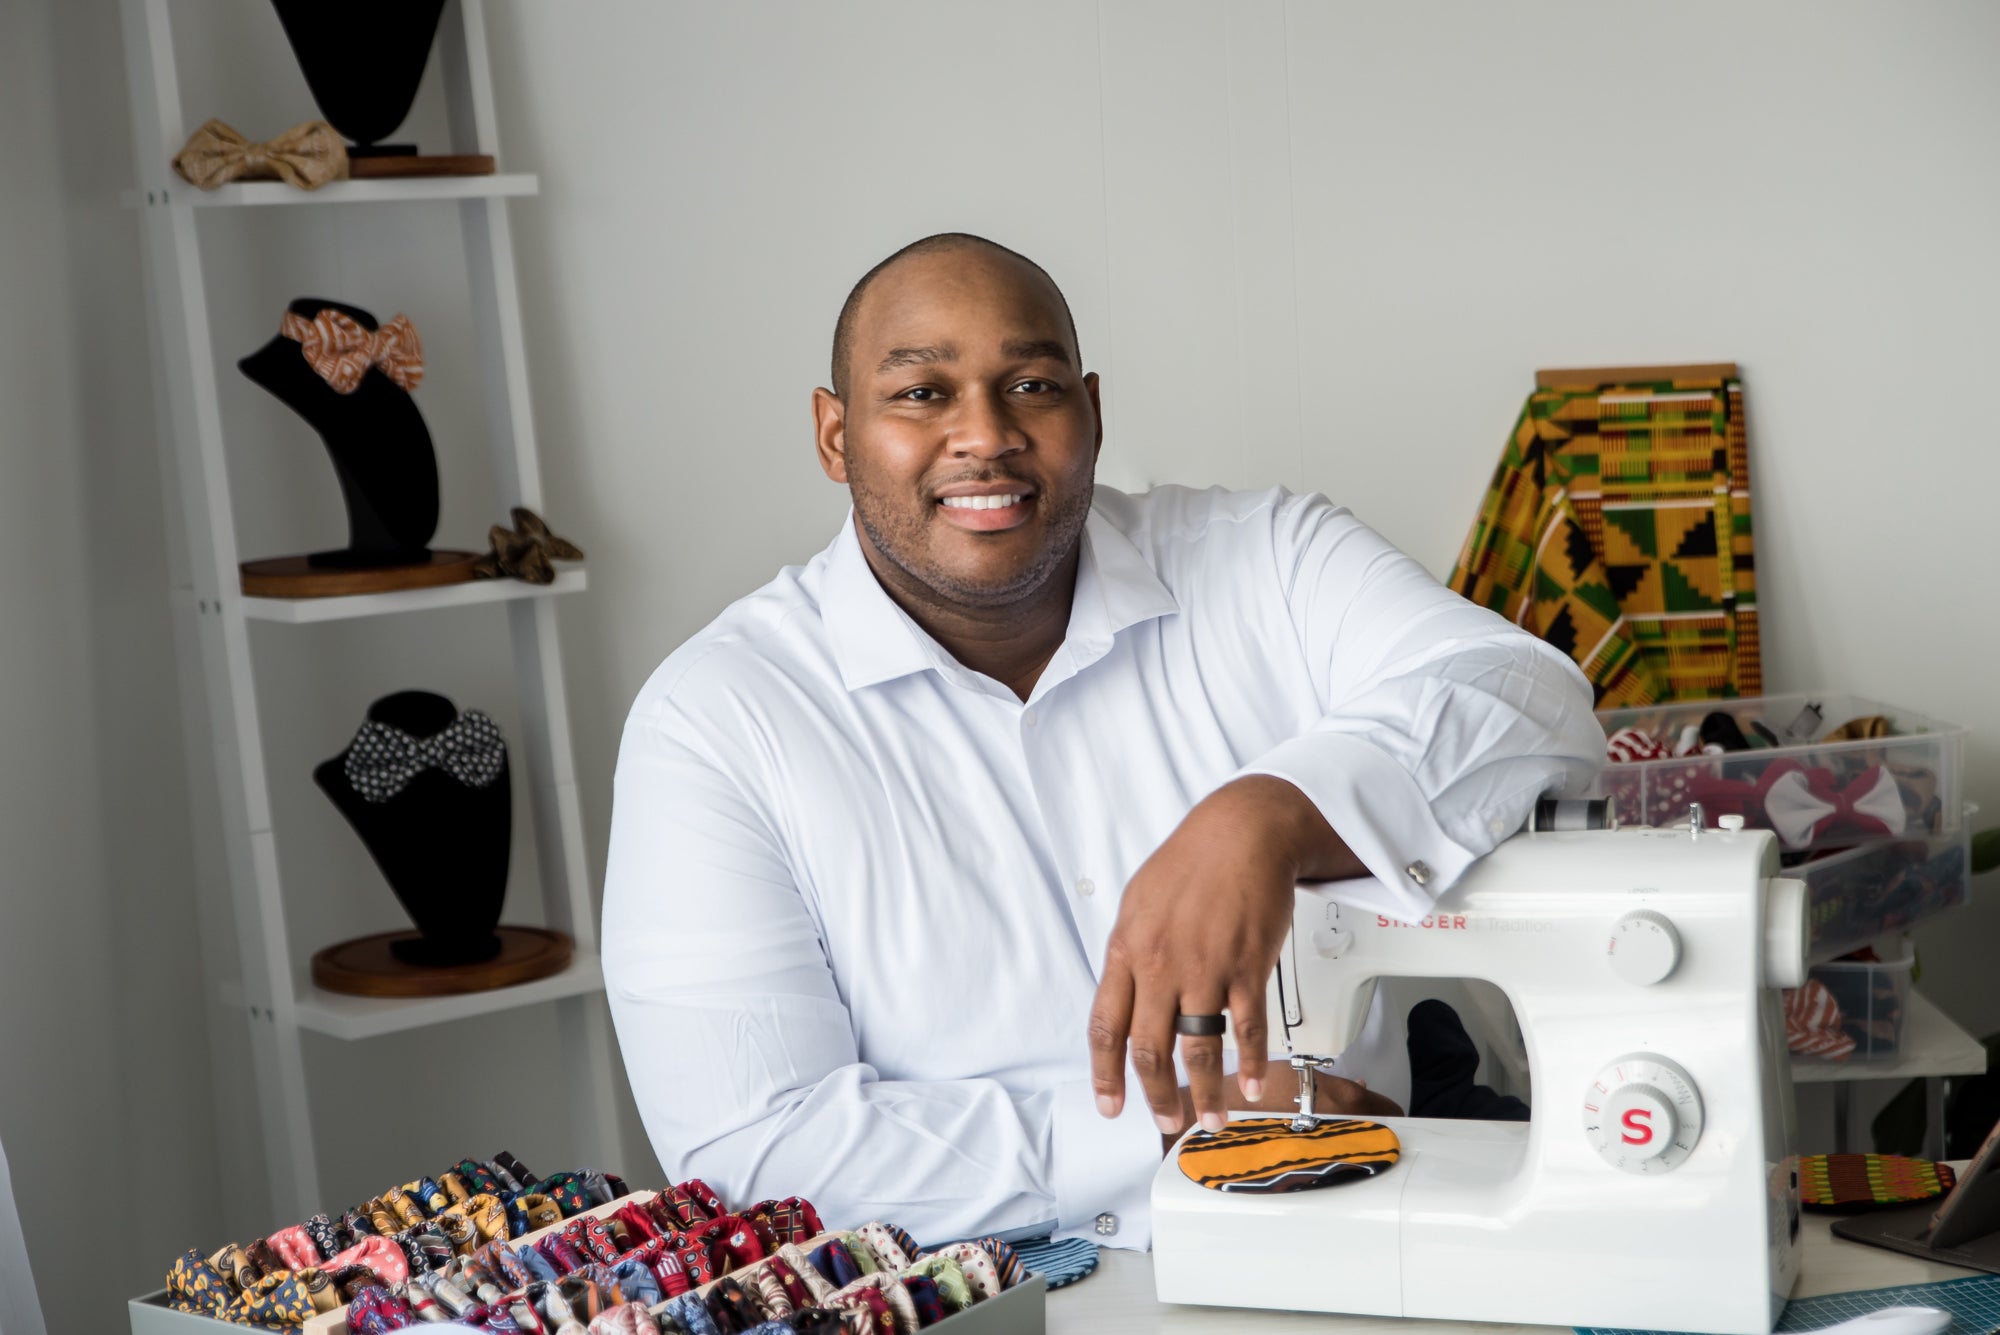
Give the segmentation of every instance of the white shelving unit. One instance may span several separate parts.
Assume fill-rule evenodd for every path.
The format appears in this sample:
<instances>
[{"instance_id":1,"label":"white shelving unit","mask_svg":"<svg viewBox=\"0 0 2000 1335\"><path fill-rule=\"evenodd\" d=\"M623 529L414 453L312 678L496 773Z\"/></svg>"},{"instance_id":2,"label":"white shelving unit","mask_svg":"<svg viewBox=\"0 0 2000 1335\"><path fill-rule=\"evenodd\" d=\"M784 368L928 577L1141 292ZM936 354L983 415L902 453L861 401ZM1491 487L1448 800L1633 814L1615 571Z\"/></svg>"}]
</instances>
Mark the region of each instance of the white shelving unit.
<instances>
[{"instance_id":1,"label":"white shelving unit","mask_svg":"<svg viewBox=\"0 0 2000 1335\"><path fill-rule=\"evenodd\" d=\"M1793 1058L1792 1069L1795 1084L1834 1083L1834 1148L1843 1152L1850 1148L1851 1085L1854 1081L1922 1078L1925 1082L1927 1111L1925 1157L1941 1160L1945 1151L1945 1076L1983 1074L1987 1061L1984 1045L1913 989L1905 995L1901 1033L1896 1055L1891 1059L1833 1062L1810 1058Z\"/></svg>"},{"instance_id":2,"label":"white shelving unit","mask_svg":"<svg viewBox=\"0 0 2000 1335\"><path fill-rule=\"evenodd\" d=\"M538 193L534 175L344 181L307 193L277 182L238 183L204 194L172 175L169 164L188 134L175 64L168 0L121 0L140 185L127 196L142 217L158 392L172 451L165 462L170 526L185 532L190 568L174 597L191 784L216 793L220 832L204 846L203 893L225 895L234 926L238 979L218 983L217 998L244 1015L275 1221L292 1222L340 1204L321 1196L301 1035L310 1030L351 1042L531 1004L555 1003L571 1089L610 1090L614 1057L602 991L556 619L557 596L584 590L585 576L572 570L544 588L504 579L407 592L296 601L242 596L214 348L197 230L199 214L218 208L400 202L419 208L454 201L463 231L488 426L501 497L538 510L543 504L506 200ZM522 706L522 735L511 749L516 782L527 783L546 922L572 936L577 954L564 973L516 987L449 997L381 1001L323 993L293 971L256 688L249 622L301 623L424 612L477 604L504 605ZM454 152L499 154L481 0L453 0L440 26L438 42ZM592 1156L614 1171L625 1163L612 1101L601 1096L577 1101ZM241 1154L241 1146L224 1145L225 1163Z\"/></svg>"}]
</instances>

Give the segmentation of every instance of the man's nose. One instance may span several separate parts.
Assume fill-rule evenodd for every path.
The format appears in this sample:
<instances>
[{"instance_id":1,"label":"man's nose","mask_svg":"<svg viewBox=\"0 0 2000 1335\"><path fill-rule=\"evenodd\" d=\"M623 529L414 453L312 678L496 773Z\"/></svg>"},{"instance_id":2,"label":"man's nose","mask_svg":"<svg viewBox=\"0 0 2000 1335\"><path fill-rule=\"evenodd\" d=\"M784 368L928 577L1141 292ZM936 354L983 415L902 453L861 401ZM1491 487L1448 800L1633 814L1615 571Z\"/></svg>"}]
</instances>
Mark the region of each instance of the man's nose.
<instances>
[{"instance_id":1,"label":"man's nose","mask_svg":"<svg viewBox=\"0 0 2000 1335\"><path fill-rule=\"evenodd\" d=\"M1024 450L1028 447L1028 438L1013 419L1002 393L979 393L962 396L948 435L947 448L954 456L993 459Z\"/></svg>"}]
</instances>

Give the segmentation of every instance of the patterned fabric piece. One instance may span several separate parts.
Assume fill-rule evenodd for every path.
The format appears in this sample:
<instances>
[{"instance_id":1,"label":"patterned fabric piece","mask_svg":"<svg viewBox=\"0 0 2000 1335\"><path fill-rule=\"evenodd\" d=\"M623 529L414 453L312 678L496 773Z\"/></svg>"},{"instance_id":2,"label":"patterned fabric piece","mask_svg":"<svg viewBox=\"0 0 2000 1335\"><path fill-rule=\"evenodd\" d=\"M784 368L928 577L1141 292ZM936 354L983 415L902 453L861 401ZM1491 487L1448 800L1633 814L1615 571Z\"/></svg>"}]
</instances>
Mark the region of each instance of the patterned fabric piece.
<instances>
[{"instance_id":1,"label":"patterned fabric piece","mask_svg":"<svg viewBox=\"0 0 2000 1335\"><path fill-rule=\"evenodd\" d=\"M803 1249L793 1244L783 1244L779 1250L779 1255L791 1268L807 1289L814 1304L821 1304L837 1287L822 1273Z\"/></svg>"},{"instance_id":2,"label":"patterned fabric piece","mask_svg":"<svg viewBox=\"0 0 2000 1335\"><path fill-rule=\"evenodd\" d=\"M560 1172L538 1183L538 1190L558 1206L565 1218L591 1208L582 1175L575 1172ZM497 743L498 735L496 726L493 736ZM468 716L479 711L466 711ZM493 772L497 778L497 766Z\"/></svg>"},{"instance_id":3,"label":"patterned fabric piece","mask_svg":"<svg viewBox=\"0 0 2000 1335\"><path fill-rule=\"evenodd\" d=\"M990 1237L977 1240L977 1245L987 1251L997 1268L1002 1290L1012 1288L1026 1276L1027 1268L1013 1245L997 1237Z\"/></svg>"},{"instance_id":4,"label":"patterned fabric piece","mask_svg":"<svg viewBox=\"0 0 2000 1335\"><path fill-rule=\"evenodd\" d=\"M380 1335L405 1328L415 1323L415 1313L407 1299L392 1293L388 1289L377 1286L364 1289L348 1306L345 1318L349 1331L354 1335Z\"/></svg>"},{"instance_id":5,"label":"patterned fabric piece","mask_svg":"<svg viewBox=\"0 0 2000 1335\"><path fill-rule=\"evenodd\" d=\"M861 1277L861 1272L853 1257L841 1241L836 1239L824 1244L809 1254L809 1259L814 1267L836 1290Z\"/></svg>"},{"instance_id":6,"label":"patterned fabric piece","mask_svg":"<svg viewBox=\"0 0 2000 1335\"><path fill-rule=\"evenodd\" d=\"M211 190L237 180L277 180L309 192L332 180L345 179L349 173L349 159L340 133L323 119L299 123L268 141L254 142L224 122L210 118L192 135L171 162L175 172L200 189Z\"/></svg>"},{"instance_id":7,"label":"patterned fabric piece","mask_svg":"<svg viewBox=\"0 0 2000 1335\"><path fill-rule=\"evenodd\" d=\"M333 1272L348 1266L363 1266L375 1274L383 1285L401 1284L408 1278L409 1266L403 1251L391 1239L370 1235L360 1239L349 1249L327 1260L325 1268Z\"/></svg>"},{"instance_id":8,"label":"patterned fabric piece","mask_svg":"<svg viewBox=\"0 0 2000 1335\"><path fill-rule=\"evenodd\" d=\"M1947 1164L1897 1155L1857 1153L1801 1156L1799 1166L1802 1203L1808 1209L1841 1210L1899 1205L1934 1198L1950 1192L1957 1182L1954 1170Z\"/></svg>"},{"instance_id":9,"label":"patterned fabric piece","mask_svg":"<svg viewBox=\"0 0 2000 1335\"><path fill-rule=\"evenodd\" d=\"M497 1195L506 1189L487 1167L477 1161L466 1159L460 1161L453 1170L466 1185L476 1192L485 1192Z\"/></svg>"},{"instance_id":10,"label":"patterned fabric piece","mask_svg":"<svg viewBox=\"0 0 2000 1335\"><path fill-rule=\"evenodd\" d=\"M342 1237L342 1230L334 1225L327 1214L316 1214L300 1226L312 1241L321 1261L345 1249L352 1241Z\"/></svg>"},{"instance_id":11,"label":"patterned fabric piece","mask_svg":"<svg viewBox=\"0 0 2000 1335\"><path fill-rule=\"evenodd\" d=\"M884 1268L900 1271L907 1267L916 1258L913 1253L906 1250L889 1229L880 1222L871 1222L863 1225L856 1231Z\"/></svg>"},{"instance_id":12,"label":"patterned fabric piece","mask_svg":"<svg viewBox=\"0 0 2000 1335\"><path fill-rule=\"evenodd\" d=\"M1086 1239L1068 1239L1061 1241L1046 1240L1020 1243L1015 1249L1025 1272L1043 1275L1048 1289L1053 1290L1074 1282L1087 1276L1097 1268L1100 1250Z\"/></svg>"},{"instance_id":13,"label":"patterned fabric piece","mask_svg":"<svg viewBox=\"0 0 2000 1335\"><path fill-rule=\"evenodd\" d=\"M413 391L424 377L421 342L409 318L400 314L373 332L366 329L358 320L334 308L324 308L310 319L288 310L281 321L280 336L299 342L306 363L339 395L353 394L372 365L405 392Z\"/></svg>"},{"instance_id":14,"label":"patterned fabric piece","mask_svg":"<svg viewBox=\"0 0 2000 1335\"><path fill-rule=\"evenodd\" d=\"M651 1315L648 1306L637 1302L626 1302L608 1309L592 1320L588 1328L589 1335L659 1335L660 1327Z\"/></svg>"},{"instance_id":15,"label":"patterned fabric piece","mask_svg":"<svg viewBox=\"0 0 2000 1335\"><path fill-rule=\"evenodd\" d=\"M956 1258L940 1254L932 1254L919 1259L903 1273L928 1278L935 1284L948 1312L957 1312L972 1306L977 1299Z\"/></svg>"},{"instance_id":16,"label":"patterned fabric piece","mask_svg":"<svg viewBox=\"0 0 2000 1335\"><path fill-rule=\"evenodd\" d=\"M866 1239L857 1231L847 1231L836 1235L862 1275L871 1274L884 1268Z\"/></svg>"},{"instance_id":17,"label":"patterned fabric piece","mask_svg":"<svg viewBox=\"0 0 2000 1335\"><path fill-rule=\"evenodd\" d=\"M699 1296L689 1293L670 1300L663 1311L691 1335L722 1335Z\"/></svg>"},{"instance_id":18,"label":"patterned fabric piece","mask_svg":"<svg viewBox=\"0 0 2000 1335\"><path fill-rule=\"evenodd\" d=\"M927 1276L917 1275L904 1275L900 1281L909 1294L917 1312L919 1325L925 1327L944 1319L945 1311L941 1295L934 1281Z\"/></svg>"},{"instance_id":19,"label":"patterned fabric piece","mask_svg":"<svg viewBox=\"0 0 2000 1335\"><path fill-rule=\"evenodd\" d=\"M1177 1161L1183 1173L1197 1185L1225 1192L1275 1193L1322 1187L1342 1181L1378 1175L1393 1166L1400 1156L1400 1143L1393 1130L1358 1118L1323 1121L1304 1131L1295 1131L1287 1118L1257 1118L1232 1122L1219 1132L1192 1137L1181 1145Z\"/></svg>"},{"instance_id":20,"label":"patterned fabric piece","mask_svg":"<svg viewBox=\"0 0 2000 1335\"><path fill-rule=\"evenodd\" d=\"M1793 1053L1835 1061L1845 1061L1856 1048L1856 1039L1844 1030L1840 1008L1831 991L1819 979L1809 977L1803 987L1785 990L1782 995L1788 1049Z\"/></svg>"},{"instance_id":21,"label":"patterned fabric piece","mask_svg":"<svg viewBox=\"0 0 2000 1335\"><path fill-rule=\"evenodd\" d=\"M997 1296L1003 1287L998 1269L990 1253L976 1243L961 1242L938 1249L936 1255L950 1258L957 1262L976 1299L981 1300Z\"/></svg>"},{"instance_id":22,"label":"patterned fabric piece","mask_svg":"<svg viewBox=\"0 0 2000 1335\"><path fill-rule=\"evenodd\" d=\"M803 1198L792 1197L781 1200L766 1200L744 1212L746 1218L767 1220L780 1242L804 1242L823 1231L823 1226L813 1206Z\"/></svg>"},{"instance_id":23,"label":"patterned fabric piece","mask_svg":"<svg viewBox=\"0 0 2000 1335\"><path fill-rule=\"evenodd\" d=\"M1526 402L1448 583L1455 591L1521 625L1569 654L1586 673L1603 708L1758 694L1762 688L1742 385L1734 378L1563 385L1536 390Z\"/></svg>"},{"instance_id":24,"label":"patterned fabric piece","mask_svg":"<svg viewBox=\"0 0 2000 1335\"><path fill-rule=\"evenodd\" d=\"M879 1270L861 1277L828 1299L831 1305L844 1306L851 1299L871 1290L880 1295L893 1323L895 1335L914 1335L921 1325L914 1301L897 1276L885 1270Z\"/></svg>"},{"instance_id":25,"label":"patterned fabric piece","mask_svg":"<svg viewBox=\"0 0 2000 1335\"><path fill-rule=\"evenodd\" d=\"M173 1263L168 1272L166 1285L171 1306L180 1311L201 1314L211 1314L227 1306L234 1296L231 1287L211 1262L201 1257L196 1250L190 1249Z\"/></svg>"},{"instance_id":26,"label":"patterned fabric piece","mask_svg":"<svg viewBox=\"0 0 2000 1335\"><path fill-rule=\"evenodd\" d=\"M344 772L352 788L368 802L379 803L392 799L418 774L429 768L443 769L467 787L481 790L496 781L506 764L506 748L497 724L480 709L465 710L451 725L430 737L417 737L391 725L370 719L362 724L345 754ZM399 1188L385 1194L384 1199L406 1224L418 1224L424 1217L409 1193ZM567 1215L584 1208L579 1188L576 1208L557 1196ZM413 1213L405 1213L404 1202Z\"/></svg>"}]
</instances>

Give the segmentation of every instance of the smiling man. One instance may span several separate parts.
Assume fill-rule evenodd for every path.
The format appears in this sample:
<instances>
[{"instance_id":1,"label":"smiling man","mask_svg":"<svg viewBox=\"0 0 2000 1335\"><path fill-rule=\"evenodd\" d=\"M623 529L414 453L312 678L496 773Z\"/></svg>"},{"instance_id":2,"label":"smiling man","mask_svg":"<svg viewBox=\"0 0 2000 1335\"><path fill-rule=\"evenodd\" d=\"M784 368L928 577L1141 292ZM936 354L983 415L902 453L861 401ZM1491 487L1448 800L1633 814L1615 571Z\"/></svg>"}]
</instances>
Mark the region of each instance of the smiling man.
<instances>
[{"instance_id":1,"label":"smiling man","mask_svg":"<svg viewBox=\"0 0 2000 1335\"><path fill-rule=\"evenodd\" d=\"M992 241L950 233L907 246L861 278L835 327L831 386L812 395L819 465L851 494L852 514L823 553L734 605L669 657L637 696L620 750L603 922L606 986L639 1110L668 1175L703 1175L731 1202L805 1193L831 1221L895 1218L924 1241L1040 1229L1145 1247L1148 1187L1165 1136L1238 1108L1284 1106L1284 1088L1265 1089L1265 992L1299 880L1344 880L1347 901L1411 919L1523 819L1539 794L1587 779L1603 752L1587 686L1569 659L1459 598L1325 497L1162 488L1134 497L1092 484L1103 419L1066 302L1044 270ZM1377 1016L1341 1069L1374 1085L1324 1080L1324 1111L1393 1112L1408 1079L1397 1016ZM1242 1055L1232 1076L1211 1028L1226 1013Z\"/></svg>"}]
</instances>

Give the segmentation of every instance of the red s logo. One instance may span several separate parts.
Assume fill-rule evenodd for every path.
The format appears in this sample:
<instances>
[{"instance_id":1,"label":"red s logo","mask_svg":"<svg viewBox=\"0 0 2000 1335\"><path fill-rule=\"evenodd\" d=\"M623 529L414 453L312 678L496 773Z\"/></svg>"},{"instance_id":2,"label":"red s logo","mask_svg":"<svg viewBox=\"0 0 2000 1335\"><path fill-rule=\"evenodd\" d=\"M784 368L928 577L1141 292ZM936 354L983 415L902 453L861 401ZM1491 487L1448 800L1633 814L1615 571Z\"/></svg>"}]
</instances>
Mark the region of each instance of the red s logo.
<instances>
[{"instance_id":1,"label":"red s logo","mask_svg":"<svg viewBox=\"0 0 2000 1335\"><path fill-rule=\"evenodd\" d=\"M1624 1112L1620 1120L1625 1130L1621 1138L1622 1143L1629 1145L1644 1145L1649 1143L1655 1134L1650 1124L1651 1112L1642 1108L1632 1108Z\"/></svg>"}]
</instances>

